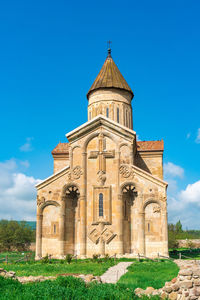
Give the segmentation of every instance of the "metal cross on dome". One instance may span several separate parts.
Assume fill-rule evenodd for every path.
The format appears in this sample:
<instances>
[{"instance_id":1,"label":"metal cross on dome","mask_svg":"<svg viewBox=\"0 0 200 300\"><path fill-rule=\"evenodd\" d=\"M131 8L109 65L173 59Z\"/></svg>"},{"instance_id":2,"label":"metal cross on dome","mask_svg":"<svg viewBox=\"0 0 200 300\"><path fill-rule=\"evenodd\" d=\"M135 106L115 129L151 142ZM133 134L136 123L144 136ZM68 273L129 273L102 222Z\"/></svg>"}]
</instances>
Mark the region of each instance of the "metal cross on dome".
<instances>
[{"instance_id":1,"label":"metal cross on dome","mask_svg":"<svg viewBox=\"0 0 200 300\"><path fill-rule=\"evenodd\" d=\"M111 47L110 49L111 45L111 41L110 40L107 42L108 50L108 57L111 57Z\"/></svg>"},{"instance_id":2,"label":"metal cross on dome","mask_svg":"<svg viewBox=\"0 0 200 300\"><path fill-rule=\"evenodd\" d=\"M108 41L107 42L108 49L112 48L111 47L111 43L112 43L110 40Z\"/></svg>"}]
</instances>

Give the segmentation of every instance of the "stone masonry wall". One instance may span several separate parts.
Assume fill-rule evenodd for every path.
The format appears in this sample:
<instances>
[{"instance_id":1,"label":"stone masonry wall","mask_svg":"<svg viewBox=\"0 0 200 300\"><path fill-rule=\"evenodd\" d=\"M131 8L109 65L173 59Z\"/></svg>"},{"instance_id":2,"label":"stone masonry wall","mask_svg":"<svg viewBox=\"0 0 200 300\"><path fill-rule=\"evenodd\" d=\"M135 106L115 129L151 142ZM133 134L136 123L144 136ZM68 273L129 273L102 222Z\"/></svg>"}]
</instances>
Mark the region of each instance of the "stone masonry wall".
<instances>
[{"instance_id":1,"label":"stone masonry wall","mask_svg":"<svg viewBox=\"0 0 200 300\"><path fill-rule=\"evenodd\" d=\"M164 287L158 290L148 286L146 290L138 288L134 291L138 295L160 295L161 299L182 300L195 300L200 299L200 261L182 260L175 260L174 262L179 266L180 270L177 277L172 279L170 282L166 282Z\"/></svg>"}]
</instances>

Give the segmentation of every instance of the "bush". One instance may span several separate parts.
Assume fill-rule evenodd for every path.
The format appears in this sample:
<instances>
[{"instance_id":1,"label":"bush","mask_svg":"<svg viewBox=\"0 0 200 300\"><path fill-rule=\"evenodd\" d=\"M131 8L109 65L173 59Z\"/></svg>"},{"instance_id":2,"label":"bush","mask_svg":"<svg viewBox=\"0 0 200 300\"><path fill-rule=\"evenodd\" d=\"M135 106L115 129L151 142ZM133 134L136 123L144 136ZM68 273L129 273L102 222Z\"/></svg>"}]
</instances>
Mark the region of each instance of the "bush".
<instances>
[{"instance_id":1,"label":"bush","mask_svg":"<svg viewBox=\"0 0 200 300\"><path fill-rule=\"evenodd\" d=\"M43 263L41 264L47 264L51 261L49 261L48 253L46 256L42 258L41 262Z\"/></svg>"},{"instance_id":2,"label":"bush","mask_svg":"<svg viewBox=\"0 0 200 300\"><path fill-rule=\"evenodd\" d=\"M98 254L93 254L93 261L97 262L100 255Z\"/></svg>"},{"instance_id":3,"label":"bush","mask_svg":"<svg viewBox=\"0 0 200 300\"><path fill-rule=\"evenodd\" d=\"M172 249L174 249L178 248L178 240L177 242L176 237L174 233L173 232L169 232L168 243L168 247Z\"/></svg>"},{"instance_id":4,"label":"bush","mask_svg":"<svg viewBox=\"0 0 200 300\"><path fill-rule=\"evenodd\" d=\"M68 264L70 264L72 260L72 255L71 254L67 254L66 256L66 260Z\"/></svg>"}]
</instances>

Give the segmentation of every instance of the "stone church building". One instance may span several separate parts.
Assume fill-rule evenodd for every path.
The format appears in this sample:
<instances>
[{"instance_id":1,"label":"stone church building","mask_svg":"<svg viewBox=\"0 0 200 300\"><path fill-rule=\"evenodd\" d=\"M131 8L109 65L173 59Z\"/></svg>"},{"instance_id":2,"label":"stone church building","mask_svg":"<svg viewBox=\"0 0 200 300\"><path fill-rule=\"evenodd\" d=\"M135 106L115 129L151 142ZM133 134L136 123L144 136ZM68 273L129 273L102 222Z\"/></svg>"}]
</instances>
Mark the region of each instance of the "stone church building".
<instances>
[{"instance_id":1,"label":"stone church building","mask_svg":"<svg viewBox=\"0 0 200 300\"><path fill-rule=\"evenodd\" d=\"M59 144L53 149L52 154L54 161L54 174L36 185L37 189L37 217L36 260L48 254L56 258L61 258L70 253L79 257L91 257L95 254L124 255L131 256L144 255L155 258L158 254L168 256L167 205L167 199L166 194L167 184L163 179L163 140L155 141L137 141L136 133L133 129L133 119L131 102L134 94L111 57L111 49L97 77L87 94L88 104L88 121L79 127L66 134L68 142Z\"/></svg>"}]
</instances>

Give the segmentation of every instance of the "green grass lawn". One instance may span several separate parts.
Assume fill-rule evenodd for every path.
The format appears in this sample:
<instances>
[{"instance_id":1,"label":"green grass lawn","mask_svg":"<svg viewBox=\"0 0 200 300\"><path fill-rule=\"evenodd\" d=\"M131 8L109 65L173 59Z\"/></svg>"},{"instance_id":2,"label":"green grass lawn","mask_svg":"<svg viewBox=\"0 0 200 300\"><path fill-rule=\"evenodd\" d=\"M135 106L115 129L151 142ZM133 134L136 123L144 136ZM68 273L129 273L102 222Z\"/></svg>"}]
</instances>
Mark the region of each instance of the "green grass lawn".
<instances>
[{"instance_id":1,"label":"green grass lawn","mask_svg":"<svg viewBox=\"0 0 200 300\"><path fill-rule=\"evenodd\" d=\"M80 278L64 277L59 277L55 280L36 283L22 284L15 280L7 279L0 277L0 299L5 300L13 300L17 299L22 300L65 299L79 300L83 299L88 300L114 300L149 299L160 300L159 296L138 298L134 293L134 289L138 287L145 288L149 286L156 288L162 287L166 281L168 281L177 276L178 268L176 264L171 261L165 260L159 262L143 260L139 262L135 260L132 260L134 264L129 267L129 271L123 276L121 278L117 284L102 284L92 283L86 285ZM131 261L131 259L118 259L99 262L95 262L90 259L82 260L73 261L69 264L52 259L51 263L34 262L34 261L13 264L0 264L0 266L7 270L14 270L18 276L54 275L68 273L79 273L86 274L91 273L95 275L101 275L111 266L121 261Z\"/></svg>"},{"instance_id":2,"label":"green grass lawn","mask_svg":"<svg viewBox=\"0 0 200 300\"><path fill-rule=\"evenodd\" d=\"M118 261L115 262L114 260L109 261L100 263L96 262L92 262L91 260L78 260L76 261L72 261L69 265L66 261L62 263L57 261L52 261L52 263L43 264L42 262L33 262L35 261L27 262L22 262L14 264L0 264L0 268L1 267L8 271L15 271L17 276L31 276L29 275L36 276L40 275L47 276L53 276L61 274L70 273L88 274L92 274L96 276L102 275L108 268L112 266L116 263L118 263Z\"/></svg>"},{"instance_id":3,"label":"green grass lawn","mask_svg":"<svg viewBox=\"0 0 200 300\"><path fill-rule=\"evenodd\" d=\"M92 283L86 285L81 279L69 277L59 277L53 281L48 280L43 282L25 284L23 285L17 281L11 279L7 279L0 277L0 299L3 300L66 300L114 300L151 299L157 300L161 298L157 296L151 297L146 297L140 298L134 295L134 289L123 287L117 284L116 285L110 284L100 284Z\"/></svg>"},{"instance_id":4,"label":"green grass lawn","mask_svg":"<svg viewBox=\"0 0 200 300\"><path fill-rule=\"evenodd\" d=\"M168 260L164 260L159 262L153 261L148 261L144 260L140 262L135 262L128 268L128 272L124 275L122 276L118 282L119 283L125 285L130 288L134 289L139 287L144 289L149 286L150 286L157 289L163 287L166 281L170 281L172 279L177 276L179 269L177 265L173 262Z\"/></svg>"}]
</instances>

